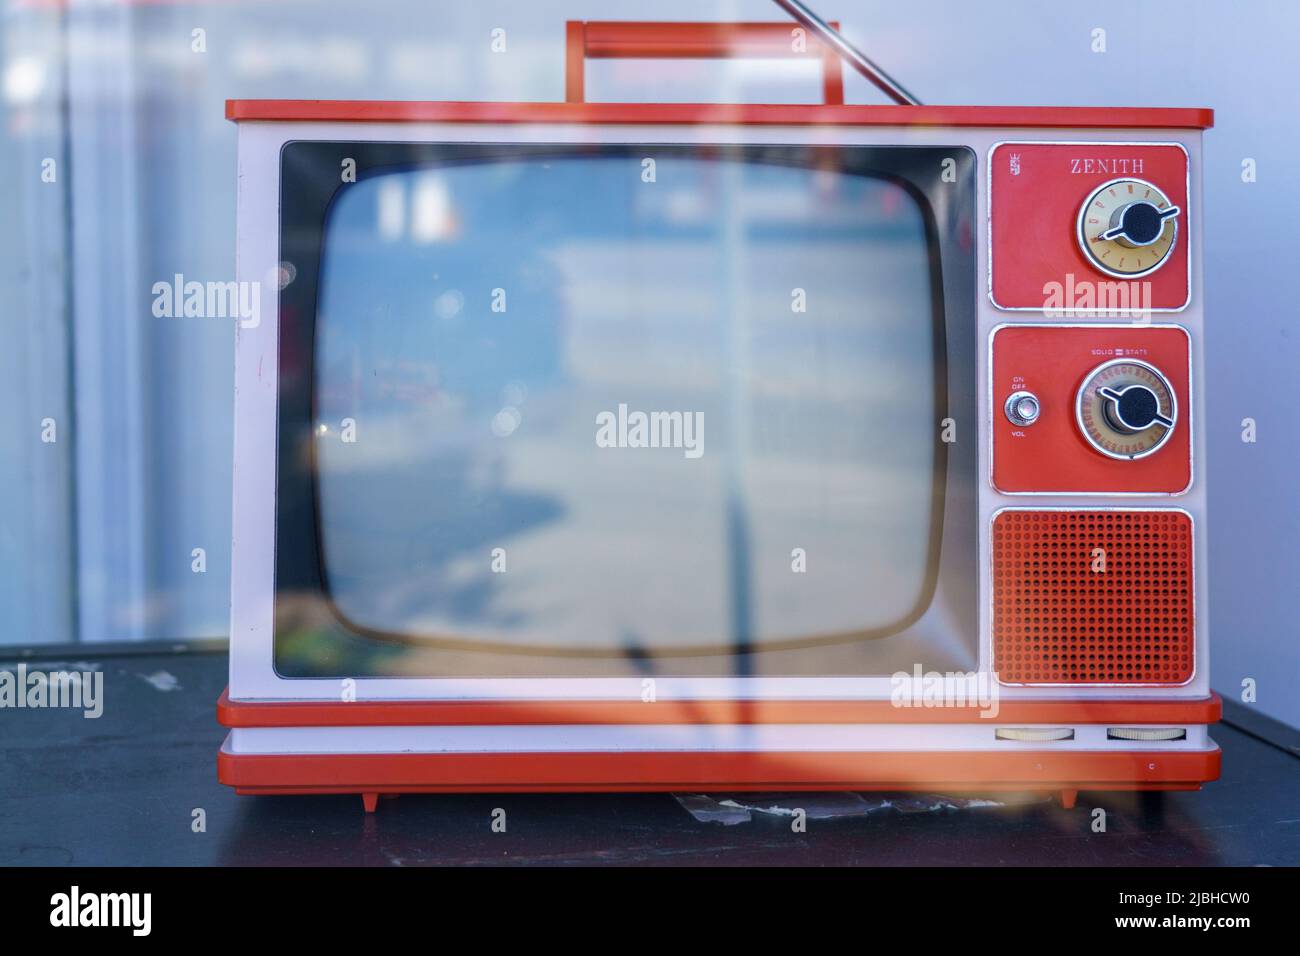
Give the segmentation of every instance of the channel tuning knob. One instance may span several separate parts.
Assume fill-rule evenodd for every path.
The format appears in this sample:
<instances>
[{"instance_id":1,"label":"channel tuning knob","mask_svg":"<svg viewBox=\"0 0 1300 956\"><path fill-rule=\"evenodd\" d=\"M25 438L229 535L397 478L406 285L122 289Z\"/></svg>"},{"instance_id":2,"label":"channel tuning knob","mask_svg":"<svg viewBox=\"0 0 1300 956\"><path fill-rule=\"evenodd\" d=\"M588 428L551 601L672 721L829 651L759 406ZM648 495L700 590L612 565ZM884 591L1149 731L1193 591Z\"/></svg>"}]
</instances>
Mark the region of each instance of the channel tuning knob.
<instances>
[{"instance_id":1,"label":"channel tuning knob","mask_svg":"<svg viewBox=\"0 0 1300 956\"><path fill-rule=\"evenodd\" d=\"M1078 243L1091 264L1103 273L1120 278L1136 278L1153 272L1166 262L1176 244L1179 218L1182 211L1160 188L1145 180L1119 179L1104 184L1093 191L1082 204L1078 220Z\"/></svg>"},{"instance_id":2,"label":"channel tuning knob","mask_svg":"<svg viewBox=\"0 0 1300 956\"><path fill-rule=\"evenodd\" d=\"M1173 427L1173 420L1160 413L1159 397L1152 389L1140 384L1129 384L1117 389L1109 386L1098 388L1098 393L1104 400L1103 413L1113 428L1125 434L1136 434L1157 423L1167 429Z\"/></svg>"},{"instance_id":3,"label":"channel tuning knob","mask_svg":"<svg viewBox=\"0 0 1300 956\"><path fill-rule=\"evenodd\" d=\"M1160 371L1147 363L1133 359L1117 359L1098 366L1085 379L1078 392L1076 400L1076 418L1083 437L1098 452L1108 457L1126 460L1142 458L1158 450L1174 431L1177 419L1176 399L1172 386Z\"/></svg>"},{"instance_id":4,"label":"channel tuning knob","mask_svg":"<svg viewBox=\"0 0 1300 956\"><path fill-rule=\"evenodd\" d=\"M1160 237L1166 220L1177 216L1181 211L1178 206L1169 206L1163 209L1146 200L1139 200L1125 204L1115 211L1110 218L1111 228L1101 233L1102 240L1113 240L1132 248L1151 245Z\"/></svg>"}]
</instances>

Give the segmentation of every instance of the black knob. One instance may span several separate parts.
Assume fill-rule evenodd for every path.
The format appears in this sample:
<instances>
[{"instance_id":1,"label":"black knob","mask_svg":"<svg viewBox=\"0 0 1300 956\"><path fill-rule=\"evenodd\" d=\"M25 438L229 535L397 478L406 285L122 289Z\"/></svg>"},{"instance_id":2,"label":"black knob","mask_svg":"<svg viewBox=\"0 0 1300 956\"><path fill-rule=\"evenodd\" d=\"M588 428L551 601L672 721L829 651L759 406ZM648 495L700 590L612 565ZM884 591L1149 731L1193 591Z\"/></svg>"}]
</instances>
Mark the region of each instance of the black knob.
<instances>
[{"instance_id":1,"label":"black knob","mask_svg":"<svg viewBox=\"0 0 1300 956\"><path fill-rule=\"evenodd\" d=\"M1105 386L1097 392L1106 400L1103 410L1108 422L1118 431L1129 434L1140 432L1155 424L1159 424L1166 428L1173 428L1173 420L1160 414L1158 395L1147 386L1133 384L1117 390Z\"/></svg>"},{"instance_id":2,"label":"black knob","mask_svg":"<svg viewBox=\"0 0 1300 956\"><path fill-rule=\"evenodd\" d=\"M1164 228L1164 221L1179 214L1181 209L1174 205L1162 210L1150 202L1143 200L1139 200L1126 204L1114 213L1111 220L1111 228L1102 234L1101 239L1117 240L1134 247L1149 245L1159 238Z\"/></svg>"}]
</instances>

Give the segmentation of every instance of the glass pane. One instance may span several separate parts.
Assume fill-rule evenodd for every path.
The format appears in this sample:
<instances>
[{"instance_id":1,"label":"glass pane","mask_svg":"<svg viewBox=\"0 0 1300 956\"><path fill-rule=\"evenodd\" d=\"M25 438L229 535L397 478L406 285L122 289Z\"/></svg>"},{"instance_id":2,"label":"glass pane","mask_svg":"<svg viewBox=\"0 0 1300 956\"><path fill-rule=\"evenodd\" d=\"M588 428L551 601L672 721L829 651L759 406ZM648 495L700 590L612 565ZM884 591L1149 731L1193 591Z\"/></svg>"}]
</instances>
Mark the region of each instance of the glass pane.
<instances>
[{"instance_id":1,"label":"glass pane","mask_svg":"<svg viewBox=\"0 0 1300 956\"><path fill-rule=\"evenodd\" d=\"M336 612L356 628L392 636L565 654L706 653L739 642L757 647L898 629L924 607L933 573L930 535L937 480L934 444L937 346L930 254L922 211L910 193L888 181L831 170L678 156L661 159L648 183L639 157L587 155L393 170L343 188L332 207L324 237L316 348L318 500L323 572Z\"/></svg>"}]
</instances>

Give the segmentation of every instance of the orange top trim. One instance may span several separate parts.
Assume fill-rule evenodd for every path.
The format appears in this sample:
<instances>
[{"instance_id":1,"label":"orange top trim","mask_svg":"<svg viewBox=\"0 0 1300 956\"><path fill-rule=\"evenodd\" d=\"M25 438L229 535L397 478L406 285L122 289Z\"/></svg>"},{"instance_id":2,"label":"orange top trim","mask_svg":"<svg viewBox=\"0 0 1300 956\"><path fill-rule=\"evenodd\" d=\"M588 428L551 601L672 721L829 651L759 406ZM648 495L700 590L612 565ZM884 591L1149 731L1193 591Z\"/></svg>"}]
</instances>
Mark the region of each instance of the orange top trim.
<instances>
[{"instance_id":1,"label":"orange top trim","mask_svg":"<svg viewBox=\"0 0 1300 956\"><path fill-rule=\"evenodd\" d=\"M838 700L812 701L661 700L653 704L623 700L451 701L232 701L224 690L217 704L218 722L227 727L512 725L830 723L947 724L985 722L978 707L896 707L889 700L855 701ZM1219 721L1223 705L1217 694L1202 699L1052 700L1000 700L997 724L1207 724Z\"/></svg>"},{"instance_id":2,"label":"orange top trim","mask_svg":"<svg viewBox=\"0 0 1300 956\"><path fill-rule=\"evenodd\" d=\"M234 100L226 101L226 117L232 121L317 122L575 123L580 124L701 124L853 126L1158 129L1207 129L1213 127L1213 110L1200 108L963 106L691 104L642 104L561 102L536 103L302 100Z\"/></svg>"}]
</instances>

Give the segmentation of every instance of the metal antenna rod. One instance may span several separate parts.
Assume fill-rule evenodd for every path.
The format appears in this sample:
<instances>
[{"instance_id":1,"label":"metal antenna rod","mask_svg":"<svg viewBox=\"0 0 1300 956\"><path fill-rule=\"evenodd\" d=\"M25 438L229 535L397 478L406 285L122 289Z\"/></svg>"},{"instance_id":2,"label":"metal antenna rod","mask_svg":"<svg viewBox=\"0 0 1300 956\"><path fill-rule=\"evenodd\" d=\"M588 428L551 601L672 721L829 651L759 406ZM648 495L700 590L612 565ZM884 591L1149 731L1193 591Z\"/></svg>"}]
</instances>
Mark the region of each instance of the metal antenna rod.
<instances>
[{"instance_id":1,"label":"metal antenna rod","mask_svg":"<svg viewBox=\"0 0 1300 956\"><path fill-rule=\"evenodd\" d=\"M776 4L787 12L797 21L818 35L821 40L835 50L839 56L897 103L901 105L921 105L920 101L853 45L841 34L799 0L773 0Z\"/></svg>"}]
</instances>

